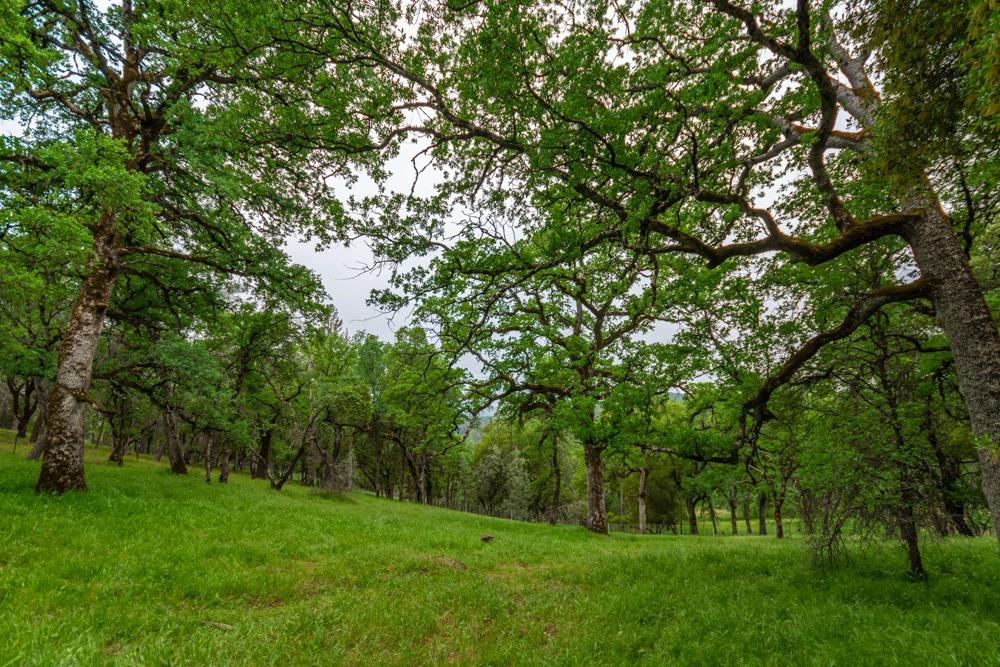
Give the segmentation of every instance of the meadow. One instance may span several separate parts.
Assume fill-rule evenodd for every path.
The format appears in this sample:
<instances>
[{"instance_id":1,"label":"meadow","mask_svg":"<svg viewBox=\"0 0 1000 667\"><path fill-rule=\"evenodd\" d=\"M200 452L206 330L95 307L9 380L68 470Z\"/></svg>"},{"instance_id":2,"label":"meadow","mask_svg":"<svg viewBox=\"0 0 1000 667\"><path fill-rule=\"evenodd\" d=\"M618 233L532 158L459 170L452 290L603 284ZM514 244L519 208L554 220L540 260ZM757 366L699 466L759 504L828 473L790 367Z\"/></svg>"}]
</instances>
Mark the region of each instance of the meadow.
<instances>
[{"instance_id":1,"label":"meadow","mask_svg":"<svg viewBox=\"0 0 1000 667\"><path fill-rule=\"evenodd\" d=\"M551 664L1000 665L1000 560L993 538L924 540L928 582L907 579L904 554L897 543L880 544L834 569L815 568L801 538L596 535L580 527L528 524L379 499L359 492L331 498L292 484L279 494L240 474L227 485L207 484L196 471L184 478L171 475L165 463L130 458L122 468L104 463L108 451L88 449L88 491L59 497L32 493L39 463L23 460L24 444L12 455L9 431L0 436L0 665L419 664Z\"/></svg>"}]
</instances>

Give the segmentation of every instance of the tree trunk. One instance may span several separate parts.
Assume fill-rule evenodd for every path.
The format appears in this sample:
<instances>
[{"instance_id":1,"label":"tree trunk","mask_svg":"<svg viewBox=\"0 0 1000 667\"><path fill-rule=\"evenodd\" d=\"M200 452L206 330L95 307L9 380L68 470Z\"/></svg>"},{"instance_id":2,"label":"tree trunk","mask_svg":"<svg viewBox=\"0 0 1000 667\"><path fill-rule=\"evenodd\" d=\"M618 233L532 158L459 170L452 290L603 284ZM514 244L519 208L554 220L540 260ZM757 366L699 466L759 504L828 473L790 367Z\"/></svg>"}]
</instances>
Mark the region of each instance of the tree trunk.
<instances>
[{"instance_id":1,"label":"tree trunk","mask_svg":"<svg viewBox=\"0 0 1000 667\"><path fill-rule=\"evenodd\" d=\"M922 579L927 576L923 566L918 541L918 529L914 509L914 505L917 500L916 494L909 479L909 475L904 471L902 475L901 486L900 529L901 537L906 546L907 550L911 576Z\"/></svg>"},{"instance_id":2,"label":"tree trunk","mask_svg":"<svg viewBox=\"0 0 1000 667\"><path fill-rule=\"evenodd\" d=\"M974 532L965 520L965 507L958 491L958 485L961 478L961 466L959 462L945 451L938 438L933 416L933 407L928 397L925 413L924 429L934 452L937 465L935 477L938 484L947 521L952 525L958 534L969 537L974 536Z\"/></svg>"},{"instance_id":3,"label":"tree trunk","mask_svg":"<svg viewBox=\"0 0 1000 667\"><path fill-rule=\"evenodd\" d=\"M738 535L737 501L735 495L727 498L730 515L731 533L734 536Z\"/></svg>"},{"instance_id":4,"label":"tree trunk","mask_svg":"<svg viewBox=\"0 0 1000 667\"><path fill-rule=\"evenodd\" d=\"M89 263L89 273L84 281L71 313L60 349L55 380L49 399L46 440L41 471L35 488L37 492L50 492L61 493L73 489L85 490L84 467L84 416L88 400L86 394L91 384L93 363L97 349L106 310L118 274L118 263L116 249L117 238L113 230L115 217L106 213L94 234L94 253Z\"/></svg>"},{"instance_id":5,"label":"tree trunk","mask_svg":"<svg viewBox=\"0 0 1000 667\"><path fill-rule=\"evenodd\" d=\"M222 449L220 453L219 476L218 481L221 483L228 483L230 468L229 464L230 460L230 447L228 441L224 441Z\"/></svg>"},{"instance_id":6,"label":"tree trunk","mask_svg":"<svg viewBox=\"0 0 1000 667\"><path fill-rule=\"evenodd\" d=\"M944 507L946 511L947 517L958 534L967 537L975 537L975 532L968 524L965 518L965 506L960 500L945 497L944 502Z\"/></svg>"},{"instance_id":7,"label":"tree trunk","mask_svg":"<svg viewBox=\"0 0 1000 667\"><path fill-rule=\"evenodd\" d=\"M743 516L747 535L751 535L753 534L750 511L749 497L747 493L743 493L742 502Z\"/></svg>"},{"instance_id":8,"label":"tree trunk","mask_svg":"<svg viewBox=\"0 0 1000 667\"><path fill-rule=\"evenodd\" d=\"M273 437L274 428L268 428L264 433L261 439L260 448L258 458L252 470L251 479L266 479L268 475L268 468L270 464L270 453Z\"/></svg>"},{"instance_id":9,"label":"tree trunk","mask_svg":"<svg viewBox=\"0 0 1000 667\"><path fill-rule=\"evenodd\" d=\"M709 508L709 512L712 523L713 536L718 536L718 521L716 511L710 495L708 496L707 501Z\"/></svg>"},{"instance_id":10,"label":"tree trunk","mask_svg":"<svg viewBox=\"0 0 1000 667\"><path fill-rule=\"evenodd\" d=\"M33 388L32 380L25 383L24 396L24 407L20 414L16 414L16 438L25 438L28 434L28 426L37 406L37 401L33 404L30 399Z\"/></svg>"},{"instance_id":11,"label":"tree trunk","mask_svg":"<svg viewBox=\"0 0 1000 667\"><path fill-rule=\"evenodd\" d=\"M557 523L560 512L561 504L561 490L562 480L558 457L558 439L554 437L552 455L550 462L553 470L554 480L554 489L549 521L553 526Z\"/></svg>"},{"instance_id":12,"label":"tree trunk","mask_svg":"<svg viewBox=\"0 0 1000 667\"><path fill-rule=\"evenodd\" d=\"M117 464L120 467L124 465L124 441L115 441L113 444L112 450L109 456L108 462Z\"/></svg>"},{"instance_id":13,"label":"tree trunk","mask_svg":"<svg viewBox=\"0 0 1000 667\"><path fill-rule=\"evenodd\" d=\"M45 382L37 379L38 405L37 415L28 441L33 444L38 442L45 429L45 423L47 418L48 408L48 396L49 392Z\"/></svg>"},{"instance_id":14,"label":"tree trunk","mask_svg":"<svg viewBox=\"0 0 1000 667\"><path fill-rule=\"evenodd\" d=\"M424 492L425 488L423 476L423 468L415 462L411 456L407 456L407 461L411 476L414 499L417 503L424 503L425 499Z\"/></svg>"},{"instance_id":15,"label":"tree trunk","mask_svg":"<svg viewBox=\"0 0 1000 667\"><path fill-rule=\"evenodd\" d=\"M637 496L638 504L638 533L645 534L647 529L646 526L647 521L646 512L646 486L649 468L641 468L639 471L639 488Z\"/></svg>"},{"instance_id":16,"label":"tree trunk","mask_svg":"<svg viewBox=\"0 0 1000 667\"><path fill-rule=\"evenodd\" d=\"M12 378L8 378L7 384L12 400L12 409L14 421L14 426L16 430L15 440L27 437L27 427L38 406L38 399L32 400L33 395L37 389L36 378L28 377L20 386Z\"/></svg>"},{"instance_id":17,"label":"tree trunk","mask_svg":"<svg viewBox=\"0 0 1000 667\"><path fill-rule=\"evenodd\" d=\"M697 504L697 499L688 497L685 500L689 524L689 533L692 535L698 535L698 520L696 508Z\"/></svg>"},{"instance_id":18,"label":"tree trunk","mask_svg":"<svg viewBox=\"0 0 1000 667\"><path fill-rule=\"evenodd\" d=\"M164 411L163 420L166 450L171 466L172 473L180 475L184 475L188 473L177 427L177 419L175 410L169 403L168 406ZM168 388L168 394L173 393Z\"/></svg>"},{"instance_id":19,"label":"tree trunk","mask_svg":"<svg viewBox=\"0 0 1000 667\"><path fill-rule=\"evenodd\" d=\"M926 213L904 231L922 275L934 277L931 294L937 321L948 337L959 381L959 387L965 403L974 435L984 439L978 450L983 489L992 517L995 538L1000 541L1000 458L997 454L1000 443L1000 335L986 303L981 287L970 269L966 256L953 231L952 222L940 207L935 197L928 192L917 205L926 207Z\"/></svg>"},{"instance_id":20,"label":"tree trunk","mask_svg":"<svg viewBox=\"0 0 1000 667\"><path fill-rule=\"evenodd\" d=\"M758 496L758 510L759 526L758 535L767 535L767 497L764 492L760 492Z\"/></svg>"},{"instance_id":21,"label":"tree trunk","mask_svg":"<svg viewBox=\"0 0 1000 667\"><path fill-rule=\"evenodd\" d=\"M814 515L816 504L813 492L799 489L799 513L801 518L807 535L812 535L815 533L814 520Z\"/></svg>"},{"instance_id":22,"label":"tree trunk","mask_svg":"<svg viewBox=\"0 0 1000 667\"><path fill-rule=\"evenodd\" d=\"M210 484L211 482L212 461L213 437L210 435L205 435L204 456L205 480L206 484Z\"/></svg>"},{"instance_id":23,"label":"tree trunk","mask_svg":"<svg viewBox=\"0 0 1000 667\"><path fill-rule=\"evenodd\" d=\"M774 501L774 510L775 534L776 538L781 539L784 537L782 514L782 508L784 500L783 495L778 495Z\"/></svg>"},{"instance_id":24,"label":"tree trunk","mask_svg":"<svg viewBox=\"0 0 1000 667\"><path fill-rule=\"evenodd\" d=\"M608 534L608 526L606 512L602 453L603 449L591 443L584 443L584 456L587 480L588 506L587 526L589 530L602 534Z\"/></svg>"},{"instance_id":25,"label":"tree trunk","mask_svg":"<svg viewBox=\"0 0 1000 667\"><path fill-rule=\"evenodd\" d=\"M33 430L31 438L35 438L33 446L27 455L27 459L31 460L35 460L41 457L45 449L47 438L47 430L48 404L45 409L40 415L39 419L41 426Z\"/></svg>"}]
</instances>

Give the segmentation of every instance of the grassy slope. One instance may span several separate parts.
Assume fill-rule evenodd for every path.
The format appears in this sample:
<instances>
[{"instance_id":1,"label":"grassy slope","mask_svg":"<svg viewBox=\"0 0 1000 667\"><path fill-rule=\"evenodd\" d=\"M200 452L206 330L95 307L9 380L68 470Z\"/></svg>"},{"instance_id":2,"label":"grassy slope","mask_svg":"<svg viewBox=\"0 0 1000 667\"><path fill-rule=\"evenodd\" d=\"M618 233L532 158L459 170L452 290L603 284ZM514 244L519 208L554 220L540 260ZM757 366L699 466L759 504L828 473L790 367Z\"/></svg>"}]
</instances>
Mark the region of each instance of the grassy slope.
<instances>
[{"instance_id":1,"label":"grassy slope","mask_svg":"<svg viewBox=\"0 0 1000 667\"><path fill-rule=\"evenodd\" d=\"M160 464L130 460L123 470L102 464L96 454L88 470L89 492L61 497L39 497L30 492L38 465L9 454L9 433L0 438L0 664L397 664L458 663L585 664L1000 664L1000 562L992 539L932 542L925 545L932 581L918 585L904 579L902 553L893 546L858 559L848 567L824 574L810 568L801 541L767 538L592 536L581 529L508 522L356 495L339 500L313 495L294 485L279 495L238 475L229 486L205 485L197 473L176 479ZM479 541L486 532L497 536L492 544Z\"/></svg>"}]
</instances>

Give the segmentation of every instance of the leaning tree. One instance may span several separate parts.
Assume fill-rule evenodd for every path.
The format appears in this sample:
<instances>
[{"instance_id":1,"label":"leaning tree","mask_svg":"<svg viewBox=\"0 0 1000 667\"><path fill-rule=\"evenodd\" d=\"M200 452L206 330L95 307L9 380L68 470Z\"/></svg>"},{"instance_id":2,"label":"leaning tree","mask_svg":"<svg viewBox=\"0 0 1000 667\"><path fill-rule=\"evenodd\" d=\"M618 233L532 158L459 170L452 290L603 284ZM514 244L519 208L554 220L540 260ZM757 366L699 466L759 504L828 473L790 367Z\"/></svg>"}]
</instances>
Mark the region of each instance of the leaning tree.
<instances>
[{"instance_id":1,"label":"leaning tree","mask_svg":"<svg viewBox=\"0 0 1000 667\"><path fill-rule=\"evenodd\" d=\"M46 448L37 491L83 489L83 424L94 359L110 297L121 276L137 271L156 276L158 260L192 261L221 274L244 276L243 290L263 289L291 300L314 298L318 292L316 281L302 269L291 266L280 248L289 235L327 234L344 210L331 202L323 176L348 175L346 156L356 144L370 145L377 126L376 110L353 104L368 88L364 71L348 73L346 54L339 69L313 65L314 57L285 46L294 35L285 15L298 10L276 1L181 3L153 0L124 0L103 10L90 0L35 0L3 4L0 46L0 117L21 129L0 139L0 163L5 165L0 191L9 234L18 234L21 222L43 217L84 237L88 258L74 306L66 324L49 404ZM296 91L306 89L341 112L324 120L323 136L339 140L334 151L310 152L311 107ZM353 13L351 19L369 26L380 20ZM337 49L334 38L323 41L329 53Z\"/></svg>"}]
</instances>

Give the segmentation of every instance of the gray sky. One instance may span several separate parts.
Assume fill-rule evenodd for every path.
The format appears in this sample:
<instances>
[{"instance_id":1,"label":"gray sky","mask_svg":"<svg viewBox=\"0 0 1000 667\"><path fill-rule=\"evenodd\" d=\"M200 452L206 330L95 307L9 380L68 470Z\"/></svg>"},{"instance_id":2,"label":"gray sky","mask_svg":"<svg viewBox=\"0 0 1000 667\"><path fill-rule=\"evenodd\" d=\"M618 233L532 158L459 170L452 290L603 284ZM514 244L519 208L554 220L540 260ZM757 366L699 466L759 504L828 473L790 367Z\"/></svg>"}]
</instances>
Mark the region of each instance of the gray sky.
<instances>
[{"instance_id":1,"label":"gray sky","mask_svg":"<svg viewBox=\"0 0 1000 667\"><path fill-rule=\"evenodd\" d=\"M318 251L309 243L293 242L285 246L292 260L310 268L320 276L332 303L337 308L346 328L352 333L366 331L388 340L394 339L394 331L405 323L405 316L401 314L390 321L390 317L380 314L378 310L365 304L372 289L388 287L388 273L362 272L362 268L371 263L372 255L367 246L361 242L352 243L350 247L336 245L326 250Z\"/></svg>"},{"instance_id":2,"label":"gray sky","mask_svg":"<svg viewBox=\"0 0 1000 667\"><path fill-rule=\"evenodd\" d=\"M407 313L385 314L366 303L373 289L389 287L389 269L376 272L369 270L373 263L373 254L364 239L355 241L348 246L337 244L323 250L315 250L315 243L290 240L285 247L292 260L315 271L320 277L333 305L337 308L346 328L352 333L366 331L388 341L394 340L396 330L407 324ZM442 179L441 173L427 163L427 158L418 158L421 171L419 180L414 186L414 157L426 146L409 142L403 146L399 156L389 161L387 188L393 191L408 193L412 189L418 195L430 196ZM368 178L361 178L348 190L344 184L330 183L335 192L345 201L350 194L360 197L376 193L374 184Z\"/></svg>"}]
</instances>

